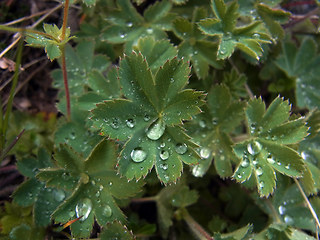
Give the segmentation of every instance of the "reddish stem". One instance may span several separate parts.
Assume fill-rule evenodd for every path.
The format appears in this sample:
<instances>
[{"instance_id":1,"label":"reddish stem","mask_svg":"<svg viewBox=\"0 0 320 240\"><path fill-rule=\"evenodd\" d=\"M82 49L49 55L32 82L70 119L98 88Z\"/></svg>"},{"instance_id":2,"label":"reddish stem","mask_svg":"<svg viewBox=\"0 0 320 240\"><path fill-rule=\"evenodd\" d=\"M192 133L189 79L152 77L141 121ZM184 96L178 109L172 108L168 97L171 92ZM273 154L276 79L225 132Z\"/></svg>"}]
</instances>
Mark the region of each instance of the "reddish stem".
<instances>
[{"instance_id":1,"label":"reddish stem","mask_svg":"<svg viewBox=\"0 0 320 240\"><path fill-rule=\"evenodd\" d=\"M62 56L62 68L64 83L65 91L66 95L67 113L67 118L70 122L71 116L71 110L70 97L68 83L67 71L66 67L65 50L65 45L64 43L61 47ZM69 0L65 0L64 14L63 21L62 32L61 39L62 43L65 39L67 24L68 18Z\"/></svg>"}]
</instances>

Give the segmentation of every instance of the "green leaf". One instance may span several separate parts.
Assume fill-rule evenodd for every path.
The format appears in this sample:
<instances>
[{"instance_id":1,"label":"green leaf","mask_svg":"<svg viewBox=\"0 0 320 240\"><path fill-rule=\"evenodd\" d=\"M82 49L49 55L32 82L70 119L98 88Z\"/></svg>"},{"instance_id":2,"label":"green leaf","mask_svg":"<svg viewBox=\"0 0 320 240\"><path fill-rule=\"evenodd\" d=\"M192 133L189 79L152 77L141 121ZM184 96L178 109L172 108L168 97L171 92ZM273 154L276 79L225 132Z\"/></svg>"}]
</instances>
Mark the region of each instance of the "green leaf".
<instances>
[{"instance_id":1,"label":"green leaf","mask_svg":"<svg viewBox=\"0 0 320 240\"><path fill-rule=\"evenodd\" d=\"M147 8L144 12L143 16L140 15L134 7L129 0L118 0L117 3L118 9L114 10L110 12L107 21L112 24L106 28L102 33L102 39L106 40L111 43L117 44L122 43L126 43L126 52L129 52L132 48L132 46L136 44L139 37L150 36L152 35L155 39L162 39L167 37L165 31L171 30L171 22L174 17L175 16L168 12L171 10L172 4L167 0L155 3Z\"/></svg>"},{"instance_id":2,"label":"green leaf","mask_svg":"<svg viewBox=\"0 0 320 240\"><path fill-rule=\"evenodd\" d=\"M289 20L290 14L291 16L290 12L287 12L281 9L275 9L265 4L261 3L257 5L257 12L264 22L274 38L279 39L283 39L285 33L281 25L279 24L283 23L282 24Z\"/></svg>"},{"instance_id":3,"label":"green leaf","mask_svg":"<svg viewBox=\"0 0 320 240\"><path fill-rule=\"evenodd\" d=\"M171 202L174 207L186 207L193 204L197 202L199 196L197 191L195 190L191 190L186 186L184 186L176 192L175 193L172 198Z\"/></svg>"},{"instance_id":4,"label":"green leaf","mask_svg":"<svg viewBox=\"0 0 320 240\"><path fill-rule=\"evenodd\" d=\"M153 37L147 37L143 38L140 38L138 41L137 46L134 47L135 51L140 52L141 52L143 56L147 59L148 64L152 72L155 73L159 68L160 67L164 65L167 60L171 59L177 55L177 51L176 49L169 41L165 40L160 40L156 41Z\"/></svg>"},{"instance_id":5,"label":"green leaf","mask_svg":"<svg viewBox=\"0 0 320 240\"><path fill-rule=\"evenodd\" d=\"M122 225L120 222L116 221L112 223L108 223L99 236L101 240L117 239L126 240L131 240L135 239L131 231L128 230L126 226Z\"/></svg>"},{"instance_id":6,"label":"green leaf","mask_svg":"<svg viewBox=\"0 0 320 240\"><path fill-rule=\"evenodd\" d=\"M217 59L225 59L230 57L233 53L236 48L237 48L254 58L258 60L262 54L263 51L260 44L263 43L270 43L270 37L262 31L258 29L261 22L255 21L247 25L237 27L237 20L239 16L238 10L239 6L236 0L227 5L225 4L223 0L212 0L211 5L215 18L208 18L201 20L198 24L200 30L205 34L209 36L217 36L219 39L219 45L217 53Z\"/></svg>"},{"instance_id":7,"label":"green leaf","mask_svg":"<svg viewBox=\"0 0 320 240\"><path fill-rule=\"evenodd\" d=\"M179 57L183 57L191 60L193 66L196 73L199 78L205 78L208 74L209 66L213 66L214 68L221 69L222 67L222 62L217 60L217 54L218 44L205 40L205 36L197 29L196 21L199 21L199 18L205 18L207 15L205 8L195 8L193 14L193 18L191 22L184 18L177 18L173 23L174 31L178 37L182 40L178 47L179 49Z\"/></svg>"},{"instance_id":8,"label":"green leaf","mask_svg":"<svg viewBox=\"0 0 320 240\"><path fill-rule=\"evenodd\" d=\"M279 56L275 62L276 66L286 73L288 77L292 77L296 79L296 93L297 103L299 107L307 107L311 109L316 107L320 108L319 93L320 86L318 83L317 79L319 75L318 66L320 62L320 57L317 56L317 45L313 39L309 38L304 38L299 48L296 47L293 43L289 42L284 42L282 46L282 55Z\"/></svg>"},{"instance_id":9,"label":"green leaf","mask_svg":"<svg viewBox=\"0 0 320 240\"><path fill-rule=\"evenodd\" d=\"M52 61L55 59L60 57L62 53L60 47L60 42L62 31L62 27L60 30L56 25L44 24L43 29L44 27L44 30L47 35L41 34L31 33L27 33L26 42L30 45L28 46L45 48L45 52L47 53L48 58ZM65 40L66 38L65 42L69 41L72 37L70 37L70 28L67 28L66 33Z\"/></svg>"},{"instance_id":10,"label":"green leaf","mask_svg":"<svg viewBox=\"0 0 320 240\"><path fill-rule=\"evenodd\" d=\"M86 5L90 7L95 5L96 4L96 0L82 0Z\"/></svg>"},{"instance_id":11,"label":"green leaf","mask_svg":"<svg viewBox=\"0 0 320 240\"><path fill-rule=\"evenodd\" d=\"M193 123L187 125L189 133L201 147L198 151L202 159L199 165L193 167L192 174L197 177L202 177L210 166L212 158L214 158L214 164L218 174L222 177L228 177L232 175L232 166L231 161L237 164L237 159L232 150L233 143L228 135L233 129L239 125L244 116L244 103L231 100L231 96L228 88L223 85L219 85L212 88L208 95L208 99L207 106L203 108L204 113L198 115Z\"/></svg>"},{"instance_id":12,"label":"green leaf","mask_svg":"<svg viewBox=\"0 0 320 240\"><path fill-rule=\"evenodd\" d=\"M67 194L63 191L58 189L45 187L44 183L41 182L36 179L35 176L39 169L53 166L51 162L51 158L49 154L40 148L37 159L23 159L17 163L19 172L30 178L27 180L17 188L13 194L14 202L22 206L29 206L33 204L34 220L36 226L40 226L44 227L50 224L51 220L51 215L56 208L64 199Z\"/></svg>"},{"instance_id":13,"label":"green leaf","mask_svg":"<svg viewBox=\"0 0 320 240\"><path fill-rule=\"evenodd\" d=\"M197 155L193 149L196 146L179 126L183 120L191 119L192 116L200 112L199 106L202 105L203 93L188 89L182 90L188 80L188 75L190 70L187 63L176 58L166 62L163 67L159 68L155 75L152 74L144 57L140 54L133 52L120 61L119 76L123 93L126 99L117 99L97 104L97 108L92 111L93 115L92 119L94 127L100 128L102 133L107 135L112 138L126 142L120 156L119 163L119 172L130 180L134 178L139 179L143 176L147 175L154 165L159 178L163 183L175 182L181 174L182 168L182 162L189 164L194 164L198 162Z\"/></svg>"},{"instance_id":14,"label":"green leaf","mask_svg":"<svg viewBox=\"0 0 320 240\"><path fill-rule=\"evenodd\" d=\"M277 97L266 110L261 98L250 100L246 110L246 116L250 135L250 139L243 142L239 143L234 147L234 151L241 160L233 176L238 182L245 182L252 176L255 180L257 184L260 196L267 196L272 193L276 184L275 179L275 172L277 171L288 176L297 178L302 176L306 166L300 155L293 149L286 145L298 143L307 136L307 127L302 119L289 120L290 107L287 102Z\"/></svg>"},{"instance_id":15,"label":"green leaf","mask_svg":"<svg viewBox=\"0 0 320 240\"><path fill-rule=\"evenodd\" d=\"M88 41L86 42L81 42L76 46L75 51L71 46L67 45L65 49L66 53L66 60L68 79L68 83L71 96L79 96L86 92L88 87L96 91L97 95L102 95L106 99L110 99L110 96L118 96L119 92L119 86L116 80L110 78L107 80L101 73L106 70L110 63L106 56L100 55L94 55L94 43ZM56 70L52 71L51 75L54 80L54 86L63 89L64 83L61 68ZM64 91L60 92L60 96L64 96ZM101 85L105 85L102 88Z\"/></svg>"},{"instance_id":16,"label":"green leaf","mask_svg":"<svg viewBox=\"0 0 320 240\"><path fill-rule=\"evenodd\" d=\"M9 235L10 239L13 240L18 240L22 239L29 240L41 240L45 238L45 229L36 227L31 227L28 225L23 223L23 224L20 225L12 229L12 230Z\"/></svg>"},{"instance_id":17,"label":"green leaf","mask_svg":"<svg viewBox=\"0 0 320 240\"><path fill-rule=\"evenodd\" d=\"M79 221L74 222L71 226L71 230L74 237L88 237L91 232L95 218L100 226L102 226L109 222L113 222L115 220L124 221L124 216L115 202L114 197L121 199L130 197L137 193L142 185L134 182L127 183L127 180L116 175L114 168L116 157L115 147L112 142L104 140L98 144L86 159L79 155L66 145L62 145L55 155L56 163L62 168L52 168L42 169L38 176L41 179L47 181L48 185L53 185L58 187L65 186L66 176L69 176L75 184L73 187L71 196L64 201L53 213L54 222L65 223L76 218L81 217ZM60 178L61 172L65 177Z\"/></svg>"},{"instance_id":18,"label":"green leaf","mask_svg":"<svg viewBox=\"0 0 320 240\"><path fill-rule=\"evenodd\" d=\"M218 233L214 234L214 239L217 240L242 240L247 239L250 235L253 229L252 225L248 225L246 226L241 228L237 230L230 233L224 234L222 234Z\"/></svg>"}]
</instances>

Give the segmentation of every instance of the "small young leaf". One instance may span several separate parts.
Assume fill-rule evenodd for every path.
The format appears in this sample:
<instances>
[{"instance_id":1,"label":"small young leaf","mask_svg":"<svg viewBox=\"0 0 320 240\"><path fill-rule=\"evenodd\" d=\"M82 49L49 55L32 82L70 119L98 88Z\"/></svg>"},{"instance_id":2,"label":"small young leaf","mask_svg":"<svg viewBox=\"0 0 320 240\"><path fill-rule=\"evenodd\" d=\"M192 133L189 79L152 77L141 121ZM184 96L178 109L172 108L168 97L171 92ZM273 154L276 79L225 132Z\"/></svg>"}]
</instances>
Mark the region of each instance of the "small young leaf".
<instances>
[{"instance_id":1,"label":"small young leaf","mask_svg":"<svg viewBox=\"0 0 320 240\"><path fill-rule=\"evenodd\" d=\"M217 53L217 59L225 59L230 57L233 53L236 47L237 48L256 59L260 60L259 59L262 53L261 43L271 43L269 36L261 31L257 30L257 29L261 22L257 21L251 23L247 25L239 27L236 26L239 15L238 10L239 6L236 0L227 5L225 4L223 0L211 0L211 5L215 18L208 18L201 20L198 24L201 31L205 34L211 36L217 36L219 39L219 45Z\"/></svg>"},{"instance_id":2,"label":"small young leaf","mask_svg":"<svg viewBox=\"0 0 320 240\"><path fill-rule=\"evenodd\" d=\"M217 60L216 55L217 55L218 45L210 41L204 40L205 36L199 31L197 27L196 22L203 18L207 16L206 10L202 8L195 8L193 15L192 23L184 18L177 18L173 23L174 31L176 34L182 41L179 45L179 57L183 57L187 59L190 59L197 75L200 78L205 78L208 74L209 69L209 65L210 65L218 69L222 69L222 62Z\"/></svg>"}]
</instances>

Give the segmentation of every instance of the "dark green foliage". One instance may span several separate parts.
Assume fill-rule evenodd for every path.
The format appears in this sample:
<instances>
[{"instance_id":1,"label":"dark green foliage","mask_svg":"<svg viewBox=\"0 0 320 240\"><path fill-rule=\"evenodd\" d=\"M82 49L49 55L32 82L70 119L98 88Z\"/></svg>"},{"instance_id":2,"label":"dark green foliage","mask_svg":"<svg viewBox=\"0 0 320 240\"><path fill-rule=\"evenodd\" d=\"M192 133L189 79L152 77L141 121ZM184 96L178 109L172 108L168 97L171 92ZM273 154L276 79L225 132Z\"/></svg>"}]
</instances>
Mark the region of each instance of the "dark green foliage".
<instances>
[{"instance_id":1,"label":"dark green foliage","mask_svg":"<svg viewBox=\"0 0 320 240\"><path fill-rule=\"evenodd\" d=\"M44 23L44 33L26 29L25 38L28 46L43 48L50 60L58 59L61 69L52 70L53 85L58 89L57 108L66 117L40 114L34 117L16 111L11 116L7 133L8 144L25 128L24 134L8 154L14 154L18 171L26 178L17 188L12 195L13 203L8 202L0 209L1 239L54 239L59 232L70 239L97 238L104 240L115 239L162 239L271 240L275 239L294 240L316 240L318 219L310 212L310 201L316 213L320 214L320 153L319 72L318 39L314 30L319 25L308 20L308 14L298 19L281 7L282 1L237 0L165 0L159 1L131 0L78 0L70 2L70 8L76 7L83 18L79 31L70 38L70 29ZM70 93L71 115L67 114L66 80L62 74L65 66ZM1 30L15 29L0 25Z\"/></svg>"}]
</instances>

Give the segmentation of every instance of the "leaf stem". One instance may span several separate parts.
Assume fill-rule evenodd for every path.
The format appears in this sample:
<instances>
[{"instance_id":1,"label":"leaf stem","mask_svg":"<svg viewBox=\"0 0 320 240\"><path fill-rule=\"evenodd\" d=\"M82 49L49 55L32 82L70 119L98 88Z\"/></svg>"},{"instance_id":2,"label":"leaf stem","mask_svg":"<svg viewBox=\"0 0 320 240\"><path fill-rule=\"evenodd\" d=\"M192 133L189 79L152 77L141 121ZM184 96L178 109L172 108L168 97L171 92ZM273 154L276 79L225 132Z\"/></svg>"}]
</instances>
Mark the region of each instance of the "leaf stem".
<instances>
[{"instance_id":1,"label":"leaf stem","mask_svg":"<svg viewBox=\"0 0 320 240\"><path fill-rule=\"evenodd\" d=\"M62 53L61 57L62 59L62 70L64 82L65 91L66 95L67 113L67 118L69 122L71 119L71 110L70 97L68 84L68 80L66 64L65 51L65 43L63 43L60 47L60 49ZM65 38L67 25L68 17L69 4L69 0L65 0L64 12L63 21L62 31L61 38L61 42L64 42Z\"/></svg>"},{"instance_id":2,"label":"leaf stem","mask_svg":"<svg viewBox=\"0 0 320 240\"><path fill-rule=\"evenodd\" d=\"M189 213L185 208L182 208L178 210L177 213L187 224L190 229L190 231L194 234L197 239L202 240L214 240L214 237L210 236L210 234L206 232L207 231L203 229L203 227L194 220Z\"/></svg>"},{"instance_id":3,"label":"leaf stem","mask_svg":"<svg viewBox=\"0 0 320 240\"><path fill-rule=\"evenodd\" d=\"M300 192L306 202L309 209L312 215L316 222L317 226L317 228L320 228L320 224L319 219L309 200L303 190L298 180L294 178L294 180L299 189Z\"/></svg>"}]
</instances>

